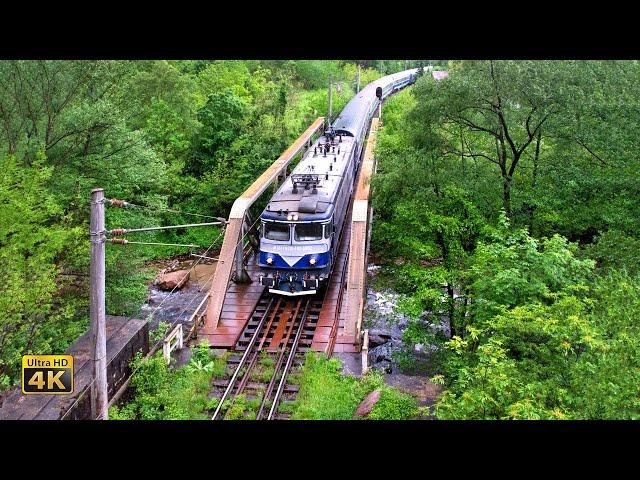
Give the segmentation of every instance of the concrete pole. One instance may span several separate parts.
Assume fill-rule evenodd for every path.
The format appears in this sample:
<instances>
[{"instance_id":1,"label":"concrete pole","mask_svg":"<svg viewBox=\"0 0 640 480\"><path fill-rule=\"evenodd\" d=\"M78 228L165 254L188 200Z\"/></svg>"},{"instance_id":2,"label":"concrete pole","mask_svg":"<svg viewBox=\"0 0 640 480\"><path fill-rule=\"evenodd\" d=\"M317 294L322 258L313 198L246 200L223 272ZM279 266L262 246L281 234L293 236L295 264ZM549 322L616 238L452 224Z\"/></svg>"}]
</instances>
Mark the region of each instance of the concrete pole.
<instances>
[{"instance_id":1,"label":"concrete pole","mask_svg":"<svg viewBox=\"0 0 640 480\"><path fill-rule=\"evenodd\" d=\"M359 63L358 62L357 69L357 78L356 93L359 93L360 89L360 83L361 67Z\"/></svg>"},{"instance_id":2,"label":"concrete pole","mask_svg":"<svg viewBox=\"0 0 640 480\"><path fill-rule=\"evenodd\" d=\"M90 248L91 259L90 272L90 285L91 289L90 306L91 338L91 357L93 362L91 393L91 413L93 419L108 419L107 372L106 356L105 285L105 217L104 194L103 189L98 188L91 191Z\"/></svg>"},{"instance_id":3,"label":"concrete pole","mask_svg":"<svg viewBox=\"0 0 640 480\"><path fill-rule=\"evenodd\" d=\"M331 74L329 78L328 99L328 111L327 124L327 128L330 127L332 120L332 77Z\"/></svg>"}]
</instances>

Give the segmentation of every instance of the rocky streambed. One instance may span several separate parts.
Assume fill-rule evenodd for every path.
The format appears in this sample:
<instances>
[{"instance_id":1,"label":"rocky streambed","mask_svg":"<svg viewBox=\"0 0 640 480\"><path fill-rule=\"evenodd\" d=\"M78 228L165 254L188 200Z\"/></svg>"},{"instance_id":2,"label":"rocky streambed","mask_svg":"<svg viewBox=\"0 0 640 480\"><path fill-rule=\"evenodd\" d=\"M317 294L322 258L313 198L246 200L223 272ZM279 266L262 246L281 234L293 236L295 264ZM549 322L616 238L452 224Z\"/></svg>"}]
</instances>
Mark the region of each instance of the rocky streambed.
<instances>
[{"instance_id":1,"label":"rocky streambed","mask_svg":"<svg viewBox=\"0 0 640 480\"><path fill-rule=\"evenodd\" d=\"M161 321L171 324L183 323L183 327L186 331L191 327L193 322L188 321L210 288L216 264L200 262L192 269L191 268L196 261L175 259L158 264L159 272L153 283L149 285L147 300L142 306L140 312L141 318L147 318L152 315L150 322L150 330L154 330Z\"/></svg>"},{"instance_id":2,"label":"rocky streambed","mask_svg":"<svg viewBox=\"0 0 640 480\"><path fill-rule=\"evenodd\" d=\"M399 294L390 290L379 290L369 287L367 291L367 302L365 307L364 320L365 328L369 328L369 366L383 371L388 374L396 374L413 373L403 370L400 359L405 358L405 364L410 363L424 366L428 371L428 364L434 353L441 347L435 343L421 343L413 344L403 341L404 335L412 320L406 315L398 310L398 303L401 298ZM448 318L441 316L435 316L426 311L418 320L422 327L442 338L450 338L450 333ZM380 267L373 265L368 265L368 273L371 277L375 276Z\"/></svg>"},{"instance_id":3,"label":"rocky streambed","mask_svg":"<svg viewBox=\"0 0 640 480\"><path fill-rule=\"evenodd\" d=\"M397 293L386 289L377 290L368 286L364 318L364 325L369 331L369 351L368 355L369 367L383 371L385 383L405 393L412 395L416 400L418 405L426 408L418 419L434 419L433 406L443 389L441 385L435 384L428 378L435 373L433 361L437 352L443 345L436 343L413 343L404 337L413 320L399 310L398 304L402 297ZM421 328L441 338L450 338L449 320L440 313L434 315L430 312L424 312L417 321ZM372 392L359 406L355 416L364 418L379 398L379 392ZM369 265L367 270L370 277L374 277L381 267L374 265Z\"/></svg>"}]
</instances>

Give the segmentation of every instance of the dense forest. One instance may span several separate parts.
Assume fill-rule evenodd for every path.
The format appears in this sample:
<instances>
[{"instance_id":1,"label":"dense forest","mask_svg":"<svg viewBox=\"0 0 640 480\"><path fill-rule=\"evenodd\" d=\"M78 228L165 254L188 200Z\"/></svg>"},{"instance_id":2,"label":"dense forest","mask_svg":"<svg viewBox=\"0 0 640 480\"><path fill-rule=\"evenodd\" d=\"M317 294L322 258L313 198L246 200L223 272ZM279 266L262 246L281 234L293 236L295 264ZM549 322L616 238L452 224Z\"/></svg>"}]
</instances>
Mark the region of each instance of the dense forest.
<instances>
[{"instance_id":1,"label":"dense forest","mask_svg":"<svg viewBox=\"0 0 640 480\"><path fill-rule=\"evenodd\" d=\"M378 172L375 178L373 251L384 263L384 282L404 295L400 306L414 318L404 337L407 344L428 343L441 345L426 369L446 389L435 407L438 419L553 419L640 418L640 233L638 133L640 118L640 63L632 61L450 61L448 78L438 81L425 75L414 87L389 99L383 111L384 126L377 147ZM444 318L450 323L450 338L429 327Z\"/></svg>"},{"instance_id":2,"label":"dense forest","mask_svg":"<svg viewBox=\"0 0 640 480\"><path fill-rule=\"evenodd\" d=\"M317 117L326 115L328 76L335 82L334 111L339 111L355 92L357 61L305 61L0 61L0 201L3 205L0 221L0 391L18 381L21 354L62 352L88 327L88 240L89 196L92 188L103 187L107 198L124 199L137 207L126 209L107 209L107 228L125 228L190 223L203 220L195 215L226 217L234 198ZM146 296L145 282L153 278L144 262L186 252L181 248L107 245L107 314L135 314ZM135 240L208 246L221 241L218 229L202 228L159 234L139 234ZM404 61L362 61L361 85L410 65Z\"/></svg>"},{"instance_id":3,"label":"dense forest","mask_svg":"<svg viewBox=\"0 0 640 480\"><path fill-rule=\"evenodd\" d=\"M404 366L444 386L434 410L439 419L640 419L640 234L638 131L640 120L640 62L627 61L449 61L447 78L436 80L429 74L385 102L377 148L378 169L373 181L372 257L383 266L374 282L401 294L400 309L412 319L403 336L408 351L418 344L437 345L425 366L406 359ZM103 187L107 197L128 200L133 208L107 210L107 228L167 225L198 221L197 216L226 217L233 201L316 117L326 115L328 77L336 82L333 110L338 113L355 92L357 61L0 61L0 274L0 392L17 383L23 353L61 353L88 328L88 251L89 193L93 187ZM114 410L114 418L197 418L210 406L206 383L223 369L225 363L210 358L206 348L196 348L188 369L171 371L161 358L153 358L132 382L140 397L122 410ZM337 363L310 356L294 418L349 418L362 397L374 388L383 388L383 401L371 418L414 418L417 409L410 399L382 386L382 376L374 373L358 381L340 375ZM154 274L147 262L186 252L180 247L107 246L107 313L119 315L137 314ZM140 234L141 241L192 244L205 248L221 243L219 228L203 228ZM362 61L361 86L385 74L428 62ZM451 335L433 326L446 321Z\"/></svg>"}]
</instances>

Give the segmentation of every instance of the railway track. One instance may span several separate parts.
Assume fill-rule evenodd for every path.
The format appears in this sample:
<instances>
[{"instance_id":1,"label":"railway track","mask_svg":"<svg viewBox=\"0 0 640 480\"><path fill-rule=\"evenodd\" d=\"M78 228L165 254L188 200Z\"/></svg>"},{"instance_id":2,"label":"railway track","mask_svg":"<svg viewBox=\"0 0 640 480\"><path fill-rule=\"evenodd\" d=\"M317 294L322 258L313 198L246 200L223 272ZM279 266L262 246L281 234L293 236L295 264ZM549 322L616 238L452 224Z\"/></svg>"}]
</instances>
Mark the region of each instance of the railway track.
<instances>
[{"instance_id":1,"label":"railway track","mask_svg":"<svg viewBox=\"0 0 640 480\"><path fill-rule=\"evenodd\" d=\"M308 297L296 299L286 299L265 294L261 298L237 343L233 354L227 358L226 378L214 381L211 395L220 399L211 420L228 419L287 419L289 414L278 410L283 402L292 402L299 388L294 379L303 362L304 353L310 349L322 304L322 300L315 297Z\"/></svg>"}]
</instances>

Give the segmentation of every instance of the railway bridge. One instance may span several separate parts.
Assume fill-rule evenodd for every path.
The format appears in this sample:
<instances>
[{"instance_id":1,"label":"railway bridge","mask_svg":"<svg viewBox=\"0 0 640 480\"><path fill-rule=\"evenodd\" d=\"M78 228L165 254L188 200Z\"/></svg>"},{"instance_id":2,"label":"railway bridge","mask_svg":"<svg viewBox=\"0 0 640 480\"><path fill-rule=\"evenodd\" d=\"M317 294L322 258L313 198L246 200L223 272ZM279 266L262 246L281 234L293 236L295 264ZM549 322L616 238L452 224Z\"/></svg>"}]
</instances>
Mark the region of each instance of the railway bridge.
<instances>
[{"instance_id":1,"label":"railway bridge","mask_svg":"<svg viewBox=\"0 0 640 480\"><path fill-rule=\"evenodd\" d=\"M224 238L206 307L196 323L198 339L207 339L213 348L234 348L244 341L248 341L261 316L269 316L260 309L268 295L259 281L256 255L252 245L252 232L255 232L251 206L260 207L260 197L272 187L276 189L287 176L288 169L299 154L303 153L318 135L322 133L325 122L323 117L318 117L307 129L233 204L226 227ZM369 200L370 192L370 181L376 166L374 151L379 121L380 105L377 111L370 124L354 190L339 245L339 253L330 282L321 298L314 301L314 321L301 340L303 348L323 352L330 357L334 352L357 353L366 348L366 337L361 329L366 295L366 272L372 211ZM271 344L277 343L286 332L282 325L268 334Z\"/></svg>"},{"instance_id":2,"label":"railway bridge","mask_svg":"<svg viewBox=\"0 0 640 480\"><path fill-rule=\"evenodd\" d=\"M92 243L103 247L92 250L92 277L104 282L104 242L109 241L115 244L138 243L119 238L106 239L104 234L117 235L139 231L224 224L224 237L209 291L186 321L190 331L185 333L179 316L173 321L169 334L150 348L148 344L148 325L143 320L131 319L120 331L132 333L149 358L161 347L169 364L172 349L184 347L182 342L208 340L210 347L228 350L226 378L212 382L214 397L219 400L212 419L228 417L229 403L242 394L259 400L260 406L254 418L287 418L286 409L279 408L282 401L295 396L298 386L289 383L290 373L301 366L303 353L310 350L324 353L328 357L338 354L350 364L348 368L356 373L367 370L368 337L363 322L366 294L366 276L372 217L370 181L376 170L375 148L383 99L415 81L415 71L404 71L374 89L377 101L361 102L352 113L358 124L341 126L363 145L355 182L342 227L334 244L337 252L327 286L319 293L297 297L274 296L260 283L257 256L259 243L257 223L268 198L285 182L296 159L305 153L331 123L331 95L329 95L329 121L319 117L235 200L227 220L215 218L216 222L173 226L106 230L104 226L104 205L141 207L122 200L112 199L105 203L103 189L92 191L92 234L102 239ZM85 384L71 405L60 405L49 398L46 403L28 402L17 392L2 410L13 418L34 418L43 411L58 418L86 418L91 398L91 418L108 418L107 407L116 403L127 389L135 371L115 367L127 364L126 355L132 356L138 345L132 350L127 344L125 356L114 362L122 349L109 338L103 346L103 356L98 355L98 335L91 334L93 371L89 376L89 361L82 365ZM92 300L95 313L100 304L104 314L104 283L92 282ZM105 375L110 367L112 384L98 379L96 372ZM202 259L206 258L217 239L192 266L183 281ZM105 335L104 323L91 327ZM111 329L118 323L111 319L108 325ZM151 316L162 306L166 298L154 310Z\"/></svg>"}]
</instances>

